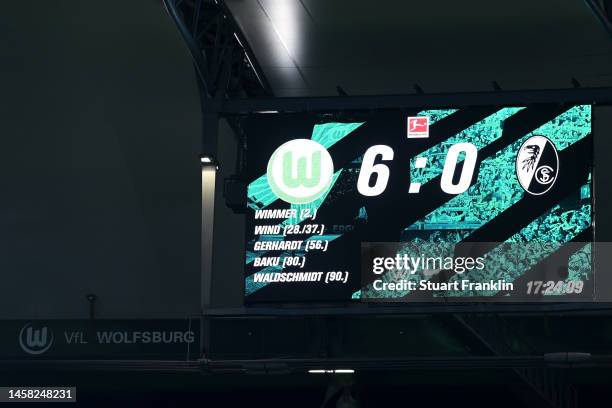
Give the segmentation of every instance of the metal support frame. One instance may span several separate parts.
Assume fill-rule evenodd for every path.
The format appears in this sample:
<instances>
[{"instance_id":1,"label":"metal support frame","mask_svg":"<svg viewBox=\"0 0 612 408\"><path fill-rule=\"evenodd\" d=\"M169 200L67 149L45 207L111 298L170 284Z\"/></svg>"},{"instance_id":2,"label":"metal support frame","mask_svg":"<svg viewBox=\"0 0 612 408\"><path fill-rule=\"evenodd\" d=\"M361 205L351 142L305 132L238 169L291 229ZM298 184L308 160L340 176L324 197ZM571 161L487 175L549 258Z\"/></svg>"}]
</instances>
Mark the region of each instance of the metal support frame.
<instances>
[{"instance_id":1,"label":"metal support frame","mask_svg":"<svg viewBox=\"0 0 612 408\"><path fill-rule=\"evenodd\" d=\"M218 113L223 116L241 115L253 113L290 112L319 112L423 108L436 108L493 105L514 105L521 106L539 103L565 103L569 104L588 103L605 104L612 103L612 87L595 87L593 88L573 88L550 90L527 90L454 93L450 94L431 94L356 96L308 97L293 97L250 99L235 99L219 101L210 101L204 110Z\"/></svg>"},{"instance_id":2,"label":"metal support frame","mask_svg":"<svg viewBox=\"0 0 612 408\"><path fill-rule=\"evenodd\" d=\"M215 192L217 181L217 154L219 115L204 108L213 100L222 101L229 97L255 97L271 95L270 89L258 66L254 65L251 51L224 4L216 0L163 0L163 4L176 25L192 56L202 108L202 158L206 158L208 164L202 166L201 181L201 304L202 317L206 315L211 306L213 265ZM206 318L201 318L201 343L200 348L203 356L208 352L210 344L210 321ZM244 137L239 120L229 118L228 121L239 141Z\"/></svg>"},{"instance_id":3,"label":"metal support frame","mask_svg":"<svg viewBox=\"0 0 612 408\"><path fill-rule=\"evenodd\" d=\"M254 318L267 317L289 317L302 316L307 317L330 316L342 317L382 315L388 316L431 315L452 313L456 314L495 313L513 316L529 316L545 314L549 316L556 315L587 315L612 316L612 303L530 303L526 304L500 303L488 303L480 305L458 303L454 304L444 303L410 303L408 308L404 305L392 305L369 303L344 304L337 306L321 305L287 306L252 306L237 308L212 308L207 311L207 316L215 318L225 318L248 317Z\"/></svg>"},{"instance_id":4,"label":"metal support frame","mask_svg":"<svg viewBox=\"0 0 612 408\"><path fill-rule=\"evenodd\" d=\"M213 98L218 99L244 97L259 97L271 95L270 87L255 59L251 50L223 2L216 0L163 0L164 5L180 32L192 56L198 80L207 99Z\"/></svg>"},{"instance_id":5,"label":"metal support frame","mask_svg":"<svg viewBox=\"0 0 612 408\"><path fill-rule=\"evenodd\" d=\"M532 368L550 369L551 364L544 355L527 356L523 355L518 356L448 356L436 357L426 356L422 357L358 358L280 358L258 359L236 359L202 360L202 366L212 373L276 374L297 373L302 373L312 369L329 369L350 367L356 371L405 370L424 370L475 369L509 369ZM611 356L607 355L593 356L591 360L582 364L567 363L566 367L592 367L608 368L612 367Z\"/></svg>"},{"instance_id":6,"label":"metal support frame","mask_svg":"<svg viewBox=\"0 0 612 408\"><path fill-rule=\"evenodd\" d=\"M214 100L218 103L229 98L255 98L272 96L271 88L258 65L251 49L222 0L163 0L164 5L184 40L192 57L200 96L203 118L203 134L202 153L215 158L217 151L216 142L217 128L219 118L214 110L207 109ZM225 118L239 141L239 146L244 145L243 140L244 136L238 118Z\"/></svg>"},{"instance_id":7,"label":"metal support frame","mask_svg":"<svg viewBox=\"0 0 612 408\"><path fill-rule=\"evenodd\" d=\"M303 373L310 369L350 367L357 371L368 370L417 370L486 369L549 368L554 366L545 355L533 356L515 355L513 356L444 356L438 357L420 356L380 358L286 358L244 359L221 359L217 360L205 359L197 361L175 360L86 360L82 359L64 360L52 360L48 359L36 360L0 360L0 372L23 372L96 371L164 372L221 373L281 374L292 373ZM612 355L593 355L590 360L582 363L566 363L564 367L612 368Z\"/></svg>"}]
</instances>

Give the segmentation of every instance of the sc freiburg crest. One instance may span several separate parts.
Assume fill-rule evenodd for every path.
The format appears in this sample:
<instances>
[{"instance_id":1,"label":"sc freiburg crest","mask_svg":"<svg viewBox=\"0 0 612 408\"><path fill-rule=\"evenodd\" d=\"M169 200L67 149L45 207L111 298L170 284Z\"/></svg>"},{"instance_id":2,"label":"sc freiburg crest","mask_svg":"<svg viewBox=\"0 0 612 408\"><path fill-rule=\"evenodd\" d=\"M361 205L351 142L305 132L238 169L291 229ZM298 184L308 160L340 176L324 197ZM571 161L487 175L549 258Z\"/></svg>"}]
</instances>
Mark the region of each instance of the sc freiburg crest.
<instances>
[{"instance_id":1,"label":"sc freiburg crest","mask_svg":"<svg viewBox=\"0 0 612 408\"><path fill-rule=\"evenodd\" d=\"M552 141L543 136L533 136L526 140L521 146L517 154L516 161L516 172L519 183L526 192L533 195L542 195L549 191L555 183L558 175L559 167L559 160L557 151Z\"/></svg>"}]
</instances>

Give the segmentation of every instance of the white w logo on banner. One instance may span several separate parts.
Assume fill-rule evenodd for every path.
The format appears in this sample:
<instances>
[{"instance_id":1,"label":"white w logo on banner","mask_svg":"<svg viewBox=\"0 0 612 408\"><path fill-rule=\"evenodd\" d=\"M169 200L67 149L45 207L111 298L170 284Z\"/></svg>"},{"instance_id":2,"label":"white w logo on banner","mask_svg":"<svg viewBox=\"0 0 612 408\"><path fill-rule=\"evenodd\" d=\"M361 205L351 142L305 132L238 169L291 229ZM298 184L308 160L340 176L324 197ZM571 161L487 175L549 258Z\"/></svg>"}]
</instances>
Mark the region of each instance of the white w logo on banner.
<instances>
[{"instance_id":1,"label":"white w logo on banner","mask_svg":"<svg viewBox=\"0 0 612 408\"><path fill-rule=\"evenodd\" d=\"M44 326L40 328L34 328L32 323L27 323L21 330L19 336L19 343L22 349L29 354L38 355L47 351L51 346L54 339L52 331L48 327Z\"/></svg>"}]
</instances>

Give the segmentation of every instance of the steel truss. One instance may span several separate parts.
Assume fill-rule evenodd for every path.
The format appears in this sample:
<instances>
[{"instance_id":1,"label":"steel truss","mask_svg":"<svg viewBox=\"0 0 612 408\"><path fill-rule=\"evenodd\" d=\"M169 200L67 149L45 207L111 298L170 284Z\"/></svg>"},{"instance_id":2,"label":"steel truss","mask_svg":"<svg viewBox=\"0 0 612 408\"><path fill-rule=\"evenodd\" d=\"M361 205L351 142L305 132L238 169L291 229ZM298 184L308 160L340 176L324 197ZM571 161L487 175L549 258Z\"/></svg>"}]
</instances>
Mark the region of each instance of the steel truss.
<instances>
[{"instance_id":1,"label":"steel truss","mask_svg":"<svg viewBox=\"0 0 612 408\"><path fill-rule=\"evenodd\" d=\"M523 106L537 103L584 104L607 104L612 103L612 87L584 88L573 88L550 90L529 90L473 92L446 94L423 94L401 95L308 97L293 97L250 99L238 99L210 101L204 109L209 112L216 112L224 116L241 115L256 113L315 112L352 111L419 108L436 108L492 105L496 106L509 105Z\"/></svg>"},{"instance_id":2,"label":"steel truss","mask_svg":"<svg viewBox=\"0 0 612 408\"><path fill-rule=\"evenodd\" d=\"M219 114L207 108L213 101L219 102L227 99L272 97L271 88L258 65L248 44L226 6L219 0L163 0L164 5L179 31L192 56L200 97L203 115L202 154L216 158ZM226 118L241 146L244 146L245 140L240 121L234 118Z\"/></svg>"},{"instance_id":3,"label":"steel truss","mask_svg":"<svg viewBox=\"0 0 612 408\"><path fill-rule=\"evenodd\" d=\"M177 26L192 56L200 87L205 99L212 98L217 99L271 96L269 85L261 73L261 69L257 66L251 50L225 6L216 0L163 0L168 12Z\"/></svg>"}]
</instances>

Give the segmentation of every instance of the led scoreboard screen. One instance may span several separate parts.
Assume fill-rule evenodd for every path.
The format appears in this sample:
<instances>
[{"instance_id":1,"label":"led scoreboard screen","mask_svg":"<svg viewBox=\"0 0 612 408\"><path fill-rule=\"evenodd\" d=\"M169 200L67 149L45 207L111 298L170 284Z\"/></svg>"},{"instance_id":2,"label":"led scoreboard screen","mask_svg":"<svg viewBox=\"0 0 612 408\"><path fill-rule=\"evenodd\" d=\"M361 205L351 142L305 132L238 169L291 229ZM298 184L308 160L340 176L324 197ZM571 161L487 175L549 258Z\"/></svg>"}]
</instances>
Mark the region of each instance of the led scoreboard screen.
<instances>
[{"instance_id":1,"label":"led scoreboard screen","mask_svg":"<svg viewBox=\"0 0 612 408\"><path fill-rule=\"evenodd\" d=\"M593 218L592 189L593 163L592 109L590 105L545 104L525 106L491 106L448 109L422 109L336 114L252 114L242 122L247 136L246 172L248 177L246 220L245 293L247 303L265 302L350 301L356 302L593 301L594 275L592 264Z\"/></svg>"}]
</instances>

